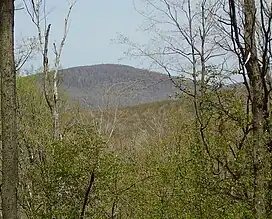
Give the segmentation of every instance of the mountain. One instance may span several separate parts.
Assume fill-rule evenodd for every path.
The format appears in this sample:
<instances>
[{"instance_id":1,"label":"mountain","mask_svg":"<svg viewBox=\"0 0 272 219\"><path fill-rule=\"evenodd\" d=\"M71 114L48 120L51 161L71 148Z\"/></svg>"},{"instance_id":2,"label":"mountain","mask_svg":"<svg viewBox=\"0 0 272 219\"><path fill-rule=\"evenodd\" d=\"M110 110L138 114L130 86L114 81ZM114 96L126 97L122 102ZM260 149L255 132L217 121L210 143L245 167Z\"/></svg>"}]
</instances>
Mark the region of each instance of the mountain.
<instances>
[{"instance_id":1,"label":"mountain","mask_svg":"<svg viewBox=\"0 0 272 219\"><path fill-rule=\"evenodd\" d=\"M164 74L136 68L130 66L114 64L102 64L98 65L75 67L61 70L60 75L61 83L61 87L70 98L79 102L83 106L95 108L107 108L131 106L169 99L169 96L175 94L178 90L173 85L168 76Z\"/></svg>"}]
</instances>

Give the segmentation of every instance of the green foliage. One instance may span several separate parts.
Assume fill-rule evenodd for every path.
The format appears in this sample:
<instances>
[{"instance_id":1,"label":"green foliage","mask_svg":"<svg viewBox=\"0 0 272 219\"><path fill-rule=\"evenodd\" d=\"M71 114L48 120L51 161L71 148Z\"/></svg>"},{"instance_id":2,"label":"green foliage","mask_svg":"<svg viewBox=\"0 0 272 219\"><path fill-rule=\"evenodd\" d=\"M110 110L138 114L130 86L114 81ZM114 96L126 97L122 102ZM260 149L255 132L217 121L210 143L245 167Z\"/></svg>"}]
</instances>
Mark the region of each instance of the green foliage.
<instances>
[{"instance_id":1,"label":"green foliage","mask_svg":"<svg viewBox=\"0 0 272 219\"><path fill-rule=\"evenodd\" d=\"M62 140L54 141L52 135L51 115L40 89L37 87L35 77L18 78L19 119L19 139L21 151L20 168L20 197L22 212L25 218L79 218L89 181L90 173L94 173L95 179L89 195L86 207L85 218L214 218L253 218L251 193L253 188L251 155L250 146L251 139L250 135L241 143L249 119L246 114L246 99L241 89L224 89L213 92L206 91L202 97L200 109L201 122L206 125L202 136L194 114L192 100L184 97L178 101L167 101L127 108L117 110L118 122L115 126L112 137L104 136L98 130L99 120L89 116L89 112L63 108L61 114ZM117 112L109 110L106 117L113 119ZM228 168L239 178L235 180ZM99 118L100 112L90 112ZM203 135L207 145L203 143Z\"/></svg>"},{"instance_id":2,"label":"green foliage","mask_svg":"<svg viewBox=\"0 0 272 219\"><path fill-rule=\"evenodd\" d=\"M99 159L99 155L104 146L104 141L98 134L94 125L75 123L67 130L62 140L58 141L54 141L52 137L52 129L50 121L50 114L42 95L36 84L35 78L19 78L18 83L20 122L19 124L20 136L19 140L21 149L21 156L20 165L21 167L20 196L23 209L28 218L48 218L57 217L74 218L78 217L81 209L85 192L88 182L90 172L95 171Z\"/></svg>"}]
</instances>

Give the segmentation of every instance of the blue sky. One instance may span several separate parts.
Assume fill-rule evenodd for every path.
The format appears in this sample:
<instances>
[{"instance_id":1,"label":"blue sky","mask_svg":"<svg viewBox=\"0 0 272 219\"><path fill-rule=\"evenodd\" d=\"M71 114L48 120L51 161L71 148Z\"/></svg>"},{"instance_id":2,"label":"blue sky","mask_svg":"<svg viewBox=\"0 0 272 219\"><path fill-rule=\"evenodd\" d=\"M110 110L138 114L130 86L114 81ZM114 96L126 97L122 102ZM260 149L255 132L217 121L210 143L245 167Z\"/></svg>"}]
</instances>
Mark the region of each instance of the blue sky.
<instances>
[{"instance_id":1,"label":"blue sky","mask_svg":"<svg viewBox=\"0 0 272 219\"><path fill-rule=\"evenodd\" d=\"M132 40L143 43L147 41L148 37L136 29L142 24L143 18L134 9L133 0L79 0L71 13L70 28L63 54L61 63L64 68L68 67L86 65L105 63L115 63L126 64L138 67L143 67L139 61L140 60L126 58L121 60L119 59L125 57L124 53L128 48L113 42L119 33L129 37ZM67 0L46 0L47 9L50 13L48 16L48 22L52 23L51 36L50 35L51 43L60 42L63 30L63 20L68 8ZM36 36L36 32L35 28L31 22L29 17L26 12L22 10L16 11L15 30L15 37L17 41L24 37ZM38 67L40 58L32 63L36 67ZM19 1L17 6L20 6ZM51 51L51 58L53 56Z\"/></svg>"}]
</instances>

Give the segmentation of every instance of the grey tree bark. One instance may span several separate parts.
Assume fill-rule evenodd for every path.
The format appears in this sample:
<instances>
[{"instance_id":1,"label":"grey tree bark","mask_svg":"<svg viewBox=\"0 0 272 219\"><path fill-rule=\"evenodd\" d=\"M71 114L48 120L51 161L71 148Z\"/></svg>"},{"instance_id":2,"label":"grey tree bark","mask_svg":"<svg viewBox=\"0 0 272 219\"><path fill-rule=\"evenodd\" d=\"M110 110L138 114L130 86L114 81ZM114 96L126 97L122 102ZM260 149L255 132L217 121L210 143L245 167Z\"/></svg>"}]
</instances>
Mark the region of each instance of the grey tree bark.
<instances>
[{"instance_id":1,"label":"grey tree bark","mask_svg":"<svg viewBox=\"0 0 272 219\"><path fill-rule=\"evenodd\" d=\"M248 57L250 53L251 55L249 60L245 67L246 67L250 81L252 89L252 105L253 127L253 153L254 189L254 196L253 202L255 213L258 218L261 218L265 216L265 194L266 190L265 185L265 180L264 167L261 162L265 160L264 156L266 152L264 143L263 138L264 133L263 132L264 118L265 112L263 111L265 102L264 103L264 98L263 85L261 75L259 69L258 58L255 33L256 33L256 9L254 0L245 0L244 3L245 27L244 33L245 47L245 53Z\"/></svg>"},{"instance_id":2,"label":"grey tree bark","mask_svg":"<svg viewBox=\"0 0 272 219\"><path fill-rule=\"evenodd\" d=\"M269 118L269 91L267 87L266 75L268 74L269 58L269 54L272 12L268 5L268 1L262 0L257 3L255 0L242 0L244 18L243 27L243 34L240 34L240 28L238 25L237 10L236 2L233 0L229 0L231 26L232 28L232 37L234 45L236 45L239 51L236 53L244 67L249 80L249 91L251 99L252 127L253 130L252 135L252 160L253 168L252 172L253 184L252 205L254 214L256 218L263 218L270 217L269 202L268 204L267 194L269 194L271 189L268 185L271 172L270 167L270 156L271 156L266 137L271 138L271 132L269 127L267 126ZM258 35L262 36L261 48L258 52ZM257 28L261 25L261 29ZM266 9L264 5L268 6Z\"/></svg>"},{"instance_id":3,"label":"grey tree bark","mask_svg":"<svg viewBox=\"0 0 272 219\"><path fill-rule=\"evenodd\" d=\"M59 92L59 71L61 67L61 57L63 49L68 33L68 23L72 9L77 1L78 0L68 1L69 6L68 11L64 20L64 30L62 38L59 47L57 47L56 43L53 43L53 51L55 55L53 75L51 77L49 66L49 59L48 55L49 47L49 36L51 28L51 24L47 24L47 13L43 9L46 3L40 0L36 1L32 0L23 0L26 9L34 25L36 26L38 35L38 43L39 51L41 52L43 60L44 87L44 95L47 103L52 115L53 131L53 139L57 140L61 139L60 120L60 112L59 108L60 103ZM42 29L43 24L46 28Z\"/></svg>"},{"instance_id":4,"label":"grey tree bark","mask_svg":"<svg viewBox=\"0 0 272 219\"><path fill-rule=\"evenodd\" d=\"M18 219L18 200L17 196L18 178L18 146L17 141L16 100L16 76L14 56L14 0L0 0L0 60L1 82L1 108L2 130L2 189L1 187L2 195L2 211L4 219Z\"/></svg>"}]
</instances>

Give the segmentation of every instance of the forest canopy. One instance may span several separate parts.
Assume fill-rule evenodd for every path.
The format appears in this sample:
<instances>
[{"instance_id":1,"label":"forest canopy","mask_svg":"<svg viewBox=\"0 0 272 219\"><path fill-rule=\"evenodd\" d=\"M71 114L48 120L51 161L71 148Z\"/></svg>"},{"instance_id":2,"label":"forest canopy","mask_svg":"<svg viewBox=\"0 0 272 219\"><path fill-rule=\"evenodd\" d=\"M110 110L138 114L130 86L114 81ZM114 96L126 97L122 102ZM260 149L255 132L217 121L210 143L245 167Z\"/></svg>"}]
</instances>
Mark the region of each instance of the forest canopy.
<instances>
[{"instance_id":1,"label":"forest canopy","mask_svg":"<svg viewBox=\"0 0 272 219\"><path fill-rule=\"evenodd\" d=\"M132 106L83 107L70 99L61 86L61 60L67 38L72 12L77 2L69 0L63 25L64 31L58 43L50 38L53 24L48 22L45 1L23 0L23 5L37 33L19 46L14 46L14 12L16 8L13 0L2 0L0 4L1 131L2 152L1 157L1 214L4 219L31 218L215 218L272 218L272 186L271 157L272 153L271 106L271 39L272 3L268 0L226 0L222 1L206 0L199 1L183 0L150 0L134 1L135 10L144 17L146 22L143 30L150 34L150 43L144 46L125 36L118 36L118 43L129 47L127 54L130 58L149 60L163 72L178 92L172 94L176 98ZM19 74L21 69L34 54L43 62L39 73L24 77ZM54 59L50 59L49 53L54 53Z\"/></svg>"}]
</instances>

